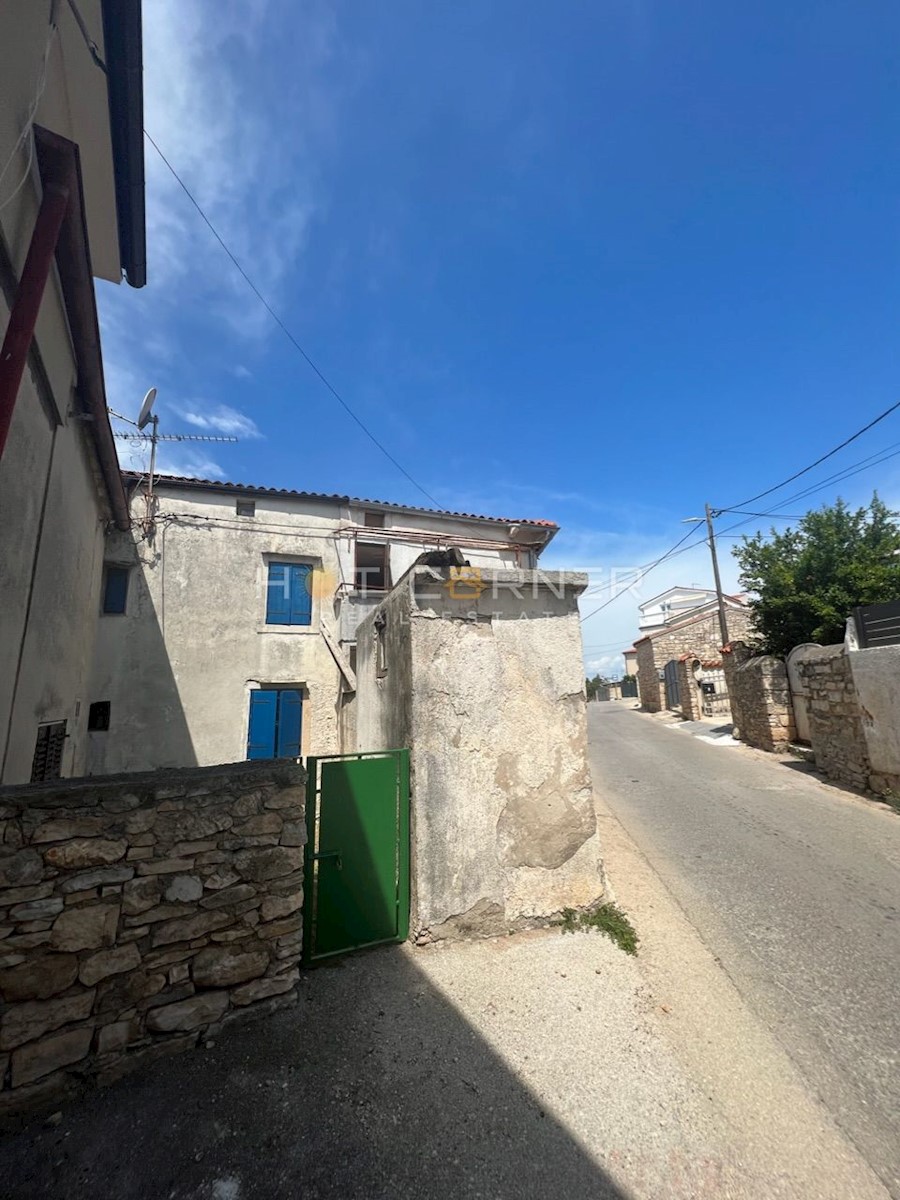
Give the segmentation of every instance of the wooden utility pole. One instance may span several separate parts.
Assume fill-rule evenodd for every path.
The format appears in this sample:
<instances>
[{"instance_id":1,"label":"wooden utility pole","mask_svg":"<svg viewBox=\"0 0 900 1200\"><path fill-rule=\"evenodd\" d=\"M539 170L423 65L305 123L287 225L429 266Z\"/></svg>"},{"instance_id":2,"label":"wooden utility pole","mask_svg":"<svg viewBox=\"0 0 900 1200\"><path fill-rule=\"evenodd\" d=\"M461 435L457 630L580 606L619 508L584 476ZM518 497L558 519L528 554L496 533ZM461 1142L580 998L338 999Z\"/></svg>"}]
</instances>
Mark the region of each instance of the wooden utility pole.
<instances>
[{"instance_id":1,"label":"wooden utility pole","mask_svg":"<svg viewBox=\"0 0 900 1200\"><path fill-rule=\"evenodd\" d=\"M721 638L723 647L729 644L729 638L725 605L720 576L714 530L712 509L707 502L705 509L709 543L711 554L718 605L718 612Z\"/></svg>"}]
</instances>

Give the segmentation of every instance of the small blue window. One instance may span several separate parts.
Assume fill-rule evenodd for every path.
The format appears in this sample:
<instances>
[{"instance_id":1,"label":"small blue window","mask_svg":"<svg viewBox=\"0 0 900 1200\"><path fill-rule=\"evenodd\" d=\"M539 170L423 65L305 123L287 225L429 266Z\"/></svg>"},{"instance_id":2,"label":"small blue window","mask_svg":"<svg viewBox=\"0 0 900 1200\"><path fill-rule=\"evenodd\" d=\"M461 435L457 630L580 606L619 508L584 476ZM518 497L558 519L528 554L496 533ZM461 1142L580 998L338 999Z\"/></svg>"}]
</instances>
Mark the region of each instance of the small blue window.
<instances>
[{"instance_id":1,"label":"small blue window","mask_svg":"<svg viewBox=\"0 0 900 1200\"><path fill-rule=\"evenodd\" d=\"M304 564L269 562L268 569L266 623L285 625L310 625L312 618L312 596L311 591L312 567Z\"/></svg>"},{"instance_id":2,"label":"small blue window","mask_svg":"<svg viewBox=\"0 0 900 1200\"><path fill-rule=\"evenodd\" d=\"M127 567L107 565L104 572L103 593L103 605L102 610L104 614L124 614L126 610L129 571Z\"/></svg>"}]
</instances>

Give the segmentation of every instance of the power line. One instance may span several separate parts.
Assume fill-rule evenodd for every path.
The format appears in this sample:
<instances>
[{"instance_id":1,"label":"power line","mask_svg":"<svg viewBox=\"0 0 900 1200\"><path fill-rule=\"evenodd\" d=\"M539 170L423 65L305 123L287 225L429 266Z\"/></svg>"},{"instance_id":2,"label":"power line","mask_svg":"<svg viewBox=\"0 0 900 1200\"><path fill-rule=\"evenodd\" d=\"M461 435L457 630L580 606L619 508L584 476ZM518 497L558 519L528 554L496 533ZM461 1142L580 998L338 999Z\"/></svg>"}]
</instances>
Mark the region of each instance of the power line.
<instances>
[{"instance_id":1,"label":"power line","mask_svg":"<svg viewBox=\"0 0 900 1200\"><path fill-rule=\"evenodd\" d=\"M404 468L360 418L324 374L297 340L245 270L191 192L148 131L144 129L145 136L170 172L246 283L293 346L328 390L371 441L404 476L420 492L437 508L441 507L439 502Z\"/></svg>"},{"instance_id":2,"label":"power line","mask_svg":"<svg viewBox=\"0 0 900 1200\"><path fill-rule=\"evenodd\" d=\"M741 501L733 507L717 509L717 513L739 511L748 505L780 489L813 469L837 453L883 420L900 407L900 401L897 402L831 450L806 467L790 476L781 482L747 499Z\"/></svg>"},{"instance_id":3,"label":"power line","mask_svg":"<svg viewBox=\"0 0 900 1200\"><path fill-rule=\"evenodd\" d=\"M636 568L633 579L606 601L581 619L582 624L610 605L628 590L636 580L644 577L668 558L673 557L686 540L698 531L695 525L668 551L657 559L644 566ZM689 550L694 547L684 547Z\"/></svg>"}]
</instances>

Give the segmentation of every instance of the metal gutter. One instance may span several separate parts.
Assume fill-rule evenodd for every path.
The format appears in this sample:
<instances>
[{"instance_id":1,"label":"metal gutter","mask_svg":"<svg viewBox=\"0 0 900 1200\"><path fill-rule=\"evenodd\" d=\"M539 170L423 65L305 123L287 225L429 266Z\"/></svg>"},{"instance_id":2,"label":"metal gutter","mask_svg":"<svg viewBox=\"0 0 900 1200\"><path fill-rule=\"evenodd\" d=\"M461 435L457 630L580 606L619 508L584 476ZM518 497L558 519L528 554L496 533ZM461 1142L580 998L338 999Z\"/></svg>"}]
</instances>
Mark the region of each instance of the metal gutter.
<instances>
[{"instance_id":1,"label":"metal gutter","mask_svg":"<svg viewBox=\"0 0 900 1200\"><path fill-rule=\"evenodd\" d=\"M137 289L146 285L145 171L143 127L143 77L141 0L103 0L102 9L110 124L113 154L120 258L128 283Z\"/></svg>"}]
</instances>

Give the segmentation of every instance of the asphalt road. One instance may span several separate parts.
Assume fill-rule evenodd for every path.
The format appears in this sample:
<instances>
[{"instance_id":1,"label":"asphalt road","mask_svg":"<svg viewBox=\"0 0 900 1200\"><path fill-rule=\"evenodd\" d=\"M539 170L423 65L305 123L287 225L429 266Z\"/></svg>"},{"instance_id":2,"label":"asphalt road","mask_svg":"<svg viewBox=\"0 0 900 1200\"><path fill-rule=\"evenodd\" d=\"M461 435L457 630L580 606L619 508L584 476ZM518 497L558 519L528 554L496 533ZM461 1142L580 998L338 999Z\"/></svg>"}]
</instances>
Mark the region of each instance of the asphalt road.
<instances>
[{"instance_id":1,"label":"asphalt road","mask_svg":"<svg viewBox=\"0 0 900 1200\"><path fill-rule=\"evenodd\" d=\"M819 782L798 767L747 749L713 745L629 708L611 703L588 706L594 785L651 864L752 1009L772 1031L807 1082L894 1197L900 1193L900 815Z\"/></svg>"}]
</instances>

